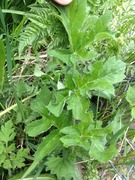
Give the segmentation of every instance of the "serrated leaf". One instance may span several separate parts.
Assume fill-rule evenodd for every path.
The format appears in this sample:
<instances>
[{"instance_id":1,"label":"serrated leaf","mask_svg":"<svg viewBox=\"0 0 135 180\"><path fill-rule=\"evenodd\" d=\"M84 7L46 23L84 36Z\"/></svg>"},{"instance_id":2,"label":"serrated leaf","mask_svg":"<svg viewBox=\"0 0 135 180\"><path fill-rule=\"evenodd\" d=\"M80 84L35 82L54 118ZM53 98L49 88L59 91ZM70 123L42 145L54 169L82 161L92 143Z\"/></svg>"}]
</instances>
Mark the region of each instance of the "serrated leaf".
<instances>
[{"instance_id":1,"label":"serrated leaf","mask_svg":"<svg viewBox=\"0 0 135 180\"><path fill-rule=\"evenodd\" d=\"M83 135L78 127L79 126L72 127L74 126L68 126L70 127L66 127L61 130L62 133L67 134L61 138L60 139L65 147L67 148L71 146L78 146L83 148L87 150L88 150L90 145L88 139L88 138L83 137ZM81 129L83 128L82 126Z\"/></svg>"},{"instance_id":2,"label":"serrated leaf","mask_svg":"<svg viewBox=\"0 0 135 180\"><path fill-rule=\"evenodd\" d=\"M40 120L36 120L30 123L26 126L26 132L29 136L34 137L35 137L40 134L47 131L52 125L51 118L50 120L45 118L44 118Z\"/></svg>"},{"instance_id":3,"label":"serrated leaf","mask_svg":"<svg viewBox=\"0 0 135 180\"><path fill-rule=\"evenodd\" d=\"M122 81L125 77L124 72L125 74L125 67L126 69L125 63L120 60L116 60L116 59L114 56L113 58L109 58L105 63L101 61L95 62L90 68L90 72L89 74L79 75L75 75L74 74L73 79L76 85L79 89L81 94L84 96L88 92L91 90L96 90L99 92L104 93L106 96L111 97L113 94L114 96L114 89L112 85ZM108 89L107 87L108 85Z\"/></svg>"},{"instance_id":4,"label":"serrated leaf","mask_svg":"<svg viewBox=\"0 0 135 180\"><path fill-rule=\"evenodd\" d=\"M6 57L5 56L5 48L3 43L1 39L0 40L0 92L1 92L3 85L4 71L4 66Z\"/></svg>"},{"instance_id":5,"label":"serrated leaf","mask_svg":"<svg viewBox=\"0 0 135 180\"><path fill-rule=\"evenodd\" d=\"M73 117L78 120L85 120L85 119L87 115L87 111L90 105L89 100L87 98L80 96L82 95L76 94L74 94L70 96L70 98L67 103L68 105L68 110L72 110L73 114Z\"/></svg>"},{"instance_id":6,"label":"serrated leaf","mask_svg":"<svg viewBox=\"0 0 135 180\"><path fill-rule=\"evenodd\" d=\"M96 23L94 29L96 34L100 32L104 32L108 30L109 22L111 22L112 16L111 12L109 11L105 13L96 21Z\"/></svg>"},{"instance_id":7,"label":"serrated leaf","mask_svg":"<svg viewBox=\"0 0 135 180\"><path fill-rule=\"evenodd\" d=\"M3 164L3 167L6 169L11 169L12 167L11 161L7 159L6 159Z\"/></svg>"},{"instance_id":8,"label":"serrated leaf","mask_svg":"<svg viewBox=\"0 0 135 180\"><path fill-rule=\"evenodd\" d=\"M118 151L115 146L109 146L109 148L105 149L105 145L104 147L103 143L96 139L93 139L91 145L91 147L89 153L90 157L95 159L99 161L99 162L103 162L105 163L112 159L112 158L118 154Z\"/></svg>"},{"instance_id":9,"label":"serrated leaf","mask_svg":"<svg viewBox=\"0 0 135 180\"><path fill-rule=\"evenodd\" d=\"M77 127L69 126L70 127L66 127L61 130L62 133L67 134L61 138L60 139L66 148L71 146L75 146L79 143L81 134L80 135L79 129L75 128Z\"/></svg>"},{"instance_id":10,"label":"serrated leaf","mask_svg":"<svg viewBox=\"0 0 135 180\"><path fill-rule=\"evenodd\" d=\"M51 172L51 174L56 174L58 178L58 179L62 179L64 178L66 180L71 180L73 177L75 180L79 180L80 179L78 170L74 163L75 162L71 159L73 158L56 157L52 156L53 157L49 157L47 163L46 161L47 169L48 170L52 171Z\"/></svg>"},{"instance_id":11,"label":"serrated leaf","mask_svg":"<svg viewBox=\"0 0 135 180\"><path fill-rule=\"evenodd\" d=\"M26 165L25 164L24 162L26 157L28 156L29 150L28 148L25 149L21 148L21 150L20 148L15 156L11 156L10 158L12 162L12 168L15 169L16 167L20 168Z\"/></svg>"},{"instance_id":12,"label":"serrated leaf","mask_svg":"<svg viewBox=\"0 0 135 180\"><path fill-rule=\"evenodd\" d=\"M12 153L10 152L15 151L16 147L15 148L15 144L12 144L8 146L7 149L7 153Z\"/></svg>"},{"instance_id":13,"label":"serrated leaf","mask_svg":"<svg viewBox=\"0 0 135 180\"><path fill-rule=\"evenodd\" d=\"M46 136L38 147L38 148L35 154L34 155L34 161L31 165L27 170L23 176L22 179L26 177L31 171L35 169L35 167L39 164L42 159L53 151L57 146L61 144L60 141L60 139L61 135L60 135L58 130L53 130L50 134Z\"/></svg>"},{"instance_id":14,"label":"serrated leaf","mask_svg":"<svg viewBox=\"0 0 135 180\"><path fill-rule=\"evenodd\" d=\"M7 145L8 142L13 140L16 134L15 134L12 121L9 121L7 122L3 125L1 126L0 137L0 141L2 141L6 143Z\"/></svg>"}]
</instances>

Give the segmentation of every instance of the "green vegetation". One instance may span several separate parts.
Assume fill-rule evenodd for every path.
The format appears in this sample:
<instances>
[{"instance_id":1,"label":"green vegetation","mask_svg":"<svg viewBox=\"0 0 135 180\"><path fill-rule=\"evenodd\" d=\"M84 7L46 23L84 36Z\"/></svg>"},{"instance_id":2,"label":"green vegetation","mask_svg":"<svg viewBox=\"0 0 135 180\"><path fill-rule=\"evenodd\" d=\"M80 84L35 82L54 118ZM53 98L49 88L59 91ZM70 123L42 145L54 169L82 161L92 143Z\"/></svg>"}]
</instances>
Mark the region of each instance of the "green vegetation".
<instances>
[{"instance_id":1,"label":"green vegetation","mask_svg":"<svg viewBox=\"0 0 135 180\"><path fill-rule=\"evenodd\" d=\"M134 51L135 43L134 33L135 23L133 0L116 0L105 0L101 1L95 0L75 0L69 5L64 7L52 2L48 0L44 1L40 0L35 1L20 1L6 0L0 3L1 7L0 12L0 38L0 126L0 178L13 180L30 178L28 179L59 180L89 180L108 179L106 178L120 177L124 179L132 179L131 174L135 164L134 159L135 139L134 135L135 111L135 69L134 64L135 55Z\"/></svg>"}]
</instances>

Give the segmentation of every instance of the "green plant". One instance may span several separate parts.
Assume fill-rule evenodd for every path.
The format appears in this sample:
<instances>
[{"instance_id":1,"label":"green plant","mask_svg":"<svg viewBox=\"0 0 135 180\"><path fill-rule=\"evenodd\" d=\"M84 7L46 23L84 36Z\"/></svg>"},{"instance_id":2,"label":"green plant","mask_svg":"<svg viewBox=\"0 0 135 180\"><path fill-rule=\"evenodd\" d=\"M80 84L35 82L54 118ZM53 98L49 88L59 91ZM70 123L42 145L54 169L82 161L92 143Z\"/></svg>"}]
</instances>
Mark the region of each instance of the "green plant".
<instances>
[{"instance_id":1,"label":"green plant","mask_svg":"<svg viewBox=\"0 0 135 180\"><path fill-rule=\"evenodd\" d=\"M29 123L26 127L26 132L30 137L35 137L41 134L45 135L38 147L34 155L34 161L23 176L22 178L26 177L42 160L45 161L46 169L51 171L52 174L56 174L59 179L65 178L66 179L80 179L80 175L76 166L75 165L76 162L85 160L90 161L94 160L105 163L107 162L118 154L116 143L121 134L124 132L125 128L116 127L120 122L111 118L104 127L103 124L99 117L98 112L99 99L102 98L111 100L115 94L114 84L121 82L125 76L125 63L113 56L106 57L106 56L99 58L95 43L97 46L101 42L107 39L115 42L117 41L114 34L110 31L109 26L111 19L111 12L105 12L101 17L90 15L87 6L87 1L76 0L67 7L62 7L56 6L59 12L55 15L62 23L68 35L69 43L68 49L57 49L48 51L48 55L52 57L55 63L48 63L46 77L50 76L52 78L46 78L46 82L34 101L32 102L31 106L32 110L38 112L40 118ZM92 98L93 96L97 97L97 104L95 108L92 107ZM63 170L61 173L61 167Z\"/></svg>"},{"instance_id":2,"label":"green plant","mask_svg":"<svg viewBox=\"0 0 135 180\"><path fill-rule=\"evenodd\" d=\"M1 156L0 179L8 178L6 174L8 168L8 177L12 175L11 179L45 179L49 180L58 179L100 179L101 171L114 169L114 173L119 165L134 165L134 153L130 144L135 142L134 137L134 129L129 129L130 125L134 122L134 102L133 98L134 92L134 55L132 45L135 37L128 38L133 31L134 25L134 17L131 15L133 8L128 1L114 0L115 1L107 0L102 1L94 0L76 0L67 7L61 7L51 1L36 0L37 3L29 6L30 10L26 12L25 6L20 12L20 7L10 8L17 3L12 1L2 1L2 12L0 12L4 33L0 36L6 35L6 47L7 63L4 84L0 103L1 133L9 137L7 145L2 139L1 143L2 151ZM28 150L22 147L29 147L31 156L27 158ZM19 15L23 15L22 21L17 21ZM8 25L7 17L13 20ZM2 13L12 13L12 17L7 14L3 16ZM10 77L10 83L8 83L8 74ZM17 47L21 56L18 56ZM14 120L14 125L9 119ZM20 5L26 5L22 1ZM110 167L110 159L113 162ZM47 52L47 57L43 54ZM4 65L2 61L2 71ZM23 52L29 47L28 51ZM130 108L127 102L128 101L131 107ZM21 145L22 149L18 149Z\"/></svg>"},{"instance_id":3,"label":"green plant","mask_svg":"<svg viewBox=\"0 0 135 180\"><path fill-rule=\"evenodd\" d=\"M0 148L1 146L0 153L0 167L1 167L8 170L9 176L13 175L12 174L11 172L12 168L14 170L17 168L21 168L25 166L25 164L24 162L26 157L28 156L29 150L28 148L24 148L16 149L14 141L15 139L16 134L14 130L15 130L13 124L11 120L5 123L5 124L1 126L0 135Z\"/></svg>"}]
</instances>

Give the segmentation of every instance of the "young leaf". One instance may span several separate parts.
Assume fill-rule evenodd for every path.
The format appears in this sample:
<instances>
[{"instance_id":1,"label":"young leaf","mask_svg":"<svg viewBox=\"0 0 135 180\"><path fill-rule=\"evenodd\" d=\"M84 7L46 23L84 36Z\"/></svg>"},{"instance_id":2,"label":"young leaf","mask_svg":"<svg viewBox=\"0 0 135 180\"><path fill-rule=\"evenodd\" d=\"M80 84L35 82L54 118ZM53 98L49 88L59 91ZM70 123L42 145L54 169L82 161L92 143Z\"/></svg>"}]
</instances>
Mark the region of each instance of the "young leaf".
<instances>
[{"instance_id":1,"label":"young leaf","mask_svg":"<svg viewBox=\"0 0 135 180\"><path fill-rule=\"evenodd\" d=\"M27 170L23 176L22 179L24 179L28 174L29 176L30 172L34 170L36 166L41 162L39 161L42 161L44 157L51 153L59 144L60 146L60 140L59 140L61 136L62 135L60 135L58 130L53 130L50 134L46 136L38 147L38 148L35 154L34 155L34 161L31 165Z\"/></svg>"},{"instance_id":2,"label":"young leaf","mask_svg":"<svg viewBox=\"0 0 135 180\"><path fill-rule=\"evenodd\" d=\"M78 170L74 163L74 160L72 158L68 157L57 157L51 156L53 157L49 157L47 163L46 161L47 169L47 170L51 170L51 174L56 174L58 178L58 179L62 179L64 178L66 180L71 180L73 177L75 180L79 180L80 179Z\"/></svg>"},{"instance_id":3,"label":"young leaf","mask_svg":"<svg viewBox=\"0 0 135 180\"><path fill-rule=\"evenodd\" d=\"M4 70L4 66L6 57L5 56L5 48L3 43L1 39L0 40L0 92L2 89L3 84Z\"/></svg>"}]
</instances>

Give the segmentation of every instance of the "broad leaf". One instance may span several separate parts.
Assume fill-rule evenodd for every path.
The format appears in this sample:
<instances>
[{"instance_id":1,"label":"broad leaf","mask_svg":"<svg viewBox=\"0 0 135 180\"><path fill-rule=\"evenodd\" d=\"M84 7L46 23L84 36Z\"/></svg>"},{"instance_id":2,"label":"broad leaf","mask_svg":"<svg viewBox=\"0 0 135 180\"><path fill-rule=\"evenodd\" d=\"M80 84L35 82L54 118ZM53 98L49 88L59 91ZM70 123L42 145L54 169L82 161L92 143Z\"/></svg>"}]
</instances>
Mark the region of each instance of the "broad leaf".
<instances>
[{"instance_id":1,"label":"broad leaf","mask_svg":"<svg viewBox=\"0 0 135 180\"><path fill-rule=\"evenodd\" d=\"M73 114L73 117L78 120L85 120L85 118L86 118L88 114L87 111L90 105L89 100L87 98L80 96L82 95L76 94L74 94L70 96L70 98L67 103L68 103L68 110L72 110Z\"/></svg>"},{"instance_id":2,"label":"broad leaf","mask_svg":"<svg viewBox=\"0 0 135 180\"><path fill-rule=\"evenodd\" d=\"M103 93L107 96L109 97L113 95L114 95L114 89L112 85L122 81L124 79L125 75L124 76L126 66L125 65L121 60L117 60L113 57L114 58L110 58L105 62L99 61L101 62L95 62L90 68L90 72L89 74L79 75L75 74L73 77L73 79L76 85L79 89L81 93L83 96L88 92L91 90L95 90L103 94Z\"/></svg>"},{"instance_id":3,"label":"broad leaf","mask_svg":"<svg viewBox=\"0 0 135 180\"><path fill-rule=\"evenodd\" d=\"M87 150L89 149L90 145L89 140L88 142L88 137L84 138L86 137L83 137L83 133L82 135L81 132L77 126L68 126L70 127L66 127L61 130L62 133L67 134L60 139L65 147L67 148L71 146L75 146L73 147L77 146L81 147Z\"/></svg>"},{"instance_id":4,"label":"broad leaf","mask_svg":"<svg viewBox=\"0 0 135 180\"><path fill-rule=\"evenodd\" d=\"M68 134L64 136L60 139L66 148L72 146L76 146L80 141L80 137L81 135L79 131L76 127L70 126L68 127L66 127L61 130L62 133L66 134Z\"/></svg>"},{"instance_id":5,"label":"broad leaf","mask_svg":"<svg viewBox=\"0 0 135 180\"><path fill-rule=\"evenodd\" d=\"M46 161L47 169L48 170L52 171L51 172L51 174L56 174L58 178L58 179L62 179L64 178L66 180L71 180L73 177L75 180L79 180L80 179L78 170L74 163L74 160L70 157L57 157L51 156L53 157L49 157L47 163Z\"/></svg>"},{"instance_id":6,"label":"broad leaf","mask_svg":"<svg viewBox=\"0 0 135 180\"><path fill-rule=\"evenodd\" d=\"M52 125L51 118L50 120L45 118L44 118L40 120L36 120L30 123L26 126L26 132L29 136L34 137L35 137L40 134L47 131Z\"/></svg>"},{"instance_id":7,"label":"broad leaf","mask_svg":"<svg viewBox=\"0 0 135 180\"><path fill-rule=\"evenodd\" d=\"M101 32L105 32L108 31L109 27L108 28L109 24L109 21L110 23L112 19L112 15L111 12L107 12L101 16L96 22L94 29L96 34Z\"/></svg>"},{"instance_id":8,"label":"broad leaf","mask_svg":"<svg viewBox=\"0 0 135 180\"><path fill-rule=\"evenodd\" d=\"M0 92L1 90L3 85L4 71L4 66L6 57L5 56L5 48L3 43L1 39L0 40Z\"/></svg>"},{"instance_id":9,"label":"broad leaf","mask_svg":"<svg viewBox=\"0 0 135 180\"><path fill-rule=\"evenodd\" d=\"M64 7L58 7L58 11L59 10L61 14L59 18L62 22L68 34L71 47L72 52L75 52L81 45L80 36L81 32L80 31L85 21L87 13L87 5L86 0L75 0L77 1L73 1L69 6L62 8ZM75 18L76 17L78 18Z\"/></svg>"},{"instance_id":10,"label":"broad leaf","mask_svg":"<svg viewBox=\"0 0 135 180\"><path fill-rule=\"evenodd\" d=\"M110 160L115 156L118 155L118 151L115 146L110 146L109 148L105 149L105 147L99 140L93 139L91 145L91 147L89 153L90 157L95 159L99 161L100 162L104 162L104 163L109 161Z\"/></svg>"},{"instance_id":11,"label":"broad leaf","mask_svg":"<svg viewBox=\"0 0 135 180\"><path fill-rule=\"evenodd\" d=\"M54 116L59 117L62 112L67 99L67 95L65 94L62 93L64 92L59 91L55 93L55 99L51 101L50 102L46 107Z\"/></svg>"}]
</instances>

